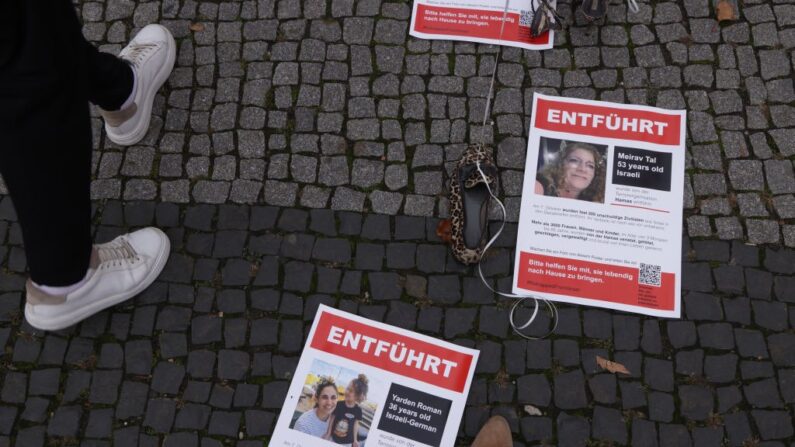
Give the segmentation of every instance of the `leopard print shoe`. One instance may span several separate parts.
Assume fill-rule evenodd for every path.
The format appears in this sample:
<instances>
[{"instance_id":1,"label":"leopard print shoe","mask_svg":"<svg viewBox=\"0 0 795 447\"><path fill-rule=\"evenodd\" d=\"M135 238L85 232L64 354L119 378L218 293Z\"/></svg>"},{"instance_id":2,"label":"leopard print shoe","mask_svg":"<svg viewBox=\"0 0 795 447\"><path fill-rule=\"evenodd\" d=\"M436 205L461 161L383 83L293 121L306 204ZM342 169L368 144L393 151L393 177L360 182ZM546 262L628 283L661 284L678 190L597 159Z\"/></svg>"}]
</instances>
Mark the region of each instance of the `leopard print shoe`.
<instances>
[{"instance_id":1,"label":"leopard print shoe","mask_svg":"<svg viewBox=\"0 0 795 447\"><path fill-rule=\"evenodd\" d=\"M450 241L453 254L458 261L464 264L473 264L479 262L487 239L487 226L488 206L490 199L489 188L496 193L497 181L497 170L493 160L492 149L484 144L471 144L465 151L454 169L451 177L449 193L451 230ZM478 171L478 164L485 177Z\"/></svg>"}]
</instances>

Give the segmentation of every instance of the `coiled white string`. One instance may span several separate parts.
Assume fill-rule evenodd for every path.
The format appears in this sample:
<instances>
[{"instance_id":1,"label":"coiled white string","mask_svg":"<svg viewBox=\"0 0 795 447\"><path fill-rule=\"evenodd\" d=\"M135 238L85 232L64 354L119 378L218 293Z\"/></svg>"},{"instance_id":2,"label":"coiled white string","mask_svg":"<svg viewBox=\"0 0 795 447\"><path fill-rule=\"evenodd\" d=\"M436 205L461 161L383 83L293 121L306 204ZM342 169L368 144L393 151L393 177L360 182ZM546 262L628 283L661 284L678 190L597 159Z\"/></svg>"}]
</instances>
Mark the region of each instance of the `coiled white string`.
<instances>
[{"instance_id":1,"label":"coiled white string","mask_svg":"<svg viewBox=\"0 0 795 447\"><path fill-rule=\"evenodd\" d=\"M482 260L488 250L495 242L499 237L505 226L507 213L503 204L493 192L489 184L487 177L481 168L479 160L476 167L488 191L490 196L498 205L502 216L500 226L498 230L491 238L484 247L481 255L481 259L478 263L478 271L480 278L487 288L498 295L508 298L518 298L511 308L509 315L509 323L514 332L518 335L526 339L533 340L543 339L554 333L557 327L559 317L557 308L555 304L545 299L539 298L529 295L523 295L501 292L492 287L491 285L485 278L482 271ZM528 335L522 331L528 328L538 317L540 305L539 300L545 304L550 314L552 321L552 328L540 336L532 336ZM515 321L515 315L517 311L528 299L533 300L534 305L532 314L526 322L521 325L517 325Z\"/></svg>"}]
</instances>

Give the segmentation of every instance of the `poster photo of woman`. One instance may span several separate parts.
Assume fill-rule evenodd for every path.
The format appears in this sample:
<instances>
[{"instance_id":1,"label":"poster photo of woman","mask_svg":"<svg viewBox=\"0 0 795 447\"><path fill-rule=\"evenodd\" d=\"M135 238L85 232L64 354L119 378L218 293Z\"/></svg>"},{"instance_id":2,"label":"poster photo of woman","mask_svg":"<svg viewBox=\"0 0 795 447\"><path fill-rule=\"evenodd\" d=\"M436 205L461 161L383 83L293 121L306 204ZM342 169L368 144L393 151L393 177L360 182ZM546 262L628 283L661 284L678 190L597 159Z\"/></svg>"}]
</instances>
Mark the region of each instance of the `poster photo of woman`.
<instances>
[{"instance_id":1,"label":"poster photo of woman","mask_svg":"<svg viewBox=\"0 0 795 447\"><path fill-rule=\"evenodd\" d=\"M373 380L366 374L315 359L305 381L302 394L294 413L291 429L325 440L329 443L317 445L335 445L355 447L365 447L367 438L377 407L377 403L385 397L385 389L379 381Z\"/></svg>"},{"instance_id":2,"label":"poster photo of woman","mask_svg":"<svg viewBox=\"0 0 795 447\"><path fill-rule=\"evenodd\" d=\"M541 137L540 142L538 166L534 192L540 195L587 201L604 204L606 170L607 146L568 140L564 140Z\"/></svg>"}]
</instances>

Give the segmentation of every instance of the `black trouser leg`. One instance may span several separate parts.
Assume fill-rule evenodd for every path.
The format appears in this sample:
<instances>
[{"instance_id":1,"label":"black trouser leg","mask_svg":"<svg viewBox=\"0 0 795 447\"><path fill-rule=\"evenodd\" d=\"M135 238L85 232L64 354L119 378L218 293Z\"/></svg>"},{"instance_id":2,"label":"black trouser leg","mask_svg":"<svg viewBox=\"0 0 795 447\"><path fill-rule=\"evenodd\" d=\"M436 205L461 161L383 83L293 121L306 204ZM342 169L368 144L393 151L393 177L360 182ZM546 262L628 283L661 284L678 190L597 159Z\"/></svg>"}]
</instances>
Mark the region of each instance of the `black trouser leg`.
<instances>
[{"instance_id":1,"label":"black trouser leg","mask_svg":"<svg viewBox=\"0 0 795 447\"><path fill-rule=\"evenodd\" d=\"M85 75L84 79L86 87L88 101L106 110L118 110L128 98L132 90L134 83L132 67L117 57L107 53L100 52L91 44L83 39L85 55Z\"/></svg>"},{"instance_id":2,"label":"black trouser leg","mask_svg":"<svg viewBox=\"0 0 795 447\"><path fill-rule=\"evenodd\" d=\"M113 56L101 55L85 41L70 0L47 1L4 0L0 7L0 57L0 172L5 180L19 217L31 279L36 283L51 286L63 286L73 284L84 277L88 268L92 242L90 230L91 130L88 106L89 98L110 109L117 108L124 102L132 88L132 77L128 66ZM117 79L105 78L89 87L90 83L115 72ZM15 26L3 27L13 22Z\"/></svg>"}]
</instances>

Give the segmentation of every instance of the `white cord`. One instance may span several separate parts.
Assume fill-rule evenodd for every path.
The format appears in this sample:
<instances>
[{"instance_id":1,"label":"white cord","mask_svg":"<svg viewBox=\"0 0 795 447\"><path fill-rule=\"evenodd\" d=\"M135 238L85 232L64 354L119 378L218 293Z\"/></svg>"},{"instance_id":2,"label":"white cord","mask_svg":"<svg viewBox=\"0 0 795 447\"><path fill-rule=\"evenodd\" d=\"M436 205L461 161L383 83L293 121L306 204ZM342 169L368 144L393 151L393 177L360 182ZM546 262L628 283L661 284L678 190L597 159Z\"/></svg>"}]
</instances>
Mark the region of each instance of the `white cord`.
<instances>
[{"instance_id":1,"label":"white cord","mask_svg":"<svg viewBox=\"0 0 795 447\"><path fill-rule=\"evenodd\" d=\"M630 10L634 13L638 13L639 11L639 7L636 0L627 0Z\"/></svg>"},{"instance_id":2,"label":"white cord","mask_svg":"<svg viewBox=\"0 0 795 447\"><path fill-rule=\"evenodd\" d=\"M495 242L499 237L505 226L507 213L503 204L493 192L489 184L487 177L481 168L480 161L476 161L476 167L487 189L491 198L496 201L501 212L501 223L499 229L486 244L483 249L481 256L481 260L478 264L478 271L480 278L487 288L498 295L509 298L518 298L511 308L509 315L509 322L514 332L524 338L532 340L536 340L545 338L555 332L559 319L558 310L555 304L545 299L540 299L547 307L552 318L553 322L552 328L546 333L538 337L529 336L521 331L527 328L536 320L539 310L539 298L529 295L523 295L501 292L492 287L485 278L482 271L482 260L486 252ZM517 310L527 299L533 300L534 305L532 314L526 323L518 327L514 320L514 316Z\"/></svg>"},{"instance_id":3,"label":"white cord","mask_svg":"<svg viewBox=\"0 0 795 447\"><path fill-rule=\"evenodd\" d=\"M495 81L501 50L502 38L510 0L506 0L504 6L503 14L498 40L499 41L497 54L495 58L494 67L491 78L489 89L487 96L487 100L484 111L484 115L481 130L481 142L485 143L485 128L488 116L490 111L492 94L495 85Z\"/></svg>"}]
</instances>

